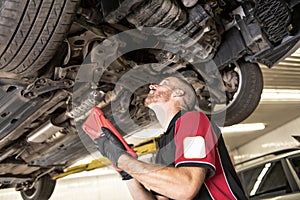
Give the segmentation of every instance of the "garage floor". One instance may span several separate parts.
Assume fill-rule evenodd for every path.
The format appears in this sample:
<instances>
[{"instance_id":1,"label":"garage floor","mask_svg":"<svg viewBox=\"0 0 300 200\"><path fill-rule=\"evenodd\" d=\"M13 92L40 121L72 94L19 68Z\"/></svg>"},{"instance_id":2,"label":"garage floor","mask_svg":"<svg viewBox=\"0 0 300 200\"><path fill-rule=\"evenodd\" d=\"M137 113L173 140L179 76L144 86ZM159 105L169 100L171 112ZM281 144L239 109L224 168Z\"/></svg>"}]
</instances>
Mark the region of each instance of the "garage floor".
<instances>
[{"instance_id":1,"label":"garage floor","mask_svg":"<svg viewBox=\"0 0 300 200\"><path fill-rule=\"evenodd\" d=\"M60 200L64 199L75 200L81 200L85 199L92 200L120 200L120 196L122 200L131 200L129 192L124 182L120 178L113 170L103 170L107 172L105 175L102 168L102 171L96 170L89 172L85 172L75 175L70 176L65 178L59 179L53 194L49 200ZM0 190L0 200L22 200L20 193L15 191L14 189L6 189L4 190ZM102 173L103 175L98 175Z\"/></svg>"}]
</instances>

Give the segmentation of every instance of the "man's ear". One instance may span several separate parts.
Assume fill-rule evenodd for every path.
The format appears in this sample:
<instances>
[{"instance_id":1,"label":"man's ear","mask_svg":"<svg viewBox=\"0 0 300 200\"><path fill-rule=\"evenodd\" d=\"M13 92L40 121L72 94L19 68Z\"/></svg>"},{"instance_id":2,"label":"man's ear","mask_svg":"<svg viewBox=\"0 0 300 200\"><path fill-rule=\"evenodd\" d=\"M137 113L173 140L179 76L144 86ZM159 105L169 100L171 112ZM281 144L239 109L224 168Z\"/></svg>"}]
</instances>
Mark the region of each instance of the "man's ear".
<instances>
[{"instance_id":1,"label":"man's ear","mask_svg":"<svg viewBox=\"0 0 300 200\"><path fill-rule=\"evenodd\" d=\"M173 92L173 97L180 97L184 95L186 93L182 90L180 89L175 89Z\"/></svg>"}]
</instances>

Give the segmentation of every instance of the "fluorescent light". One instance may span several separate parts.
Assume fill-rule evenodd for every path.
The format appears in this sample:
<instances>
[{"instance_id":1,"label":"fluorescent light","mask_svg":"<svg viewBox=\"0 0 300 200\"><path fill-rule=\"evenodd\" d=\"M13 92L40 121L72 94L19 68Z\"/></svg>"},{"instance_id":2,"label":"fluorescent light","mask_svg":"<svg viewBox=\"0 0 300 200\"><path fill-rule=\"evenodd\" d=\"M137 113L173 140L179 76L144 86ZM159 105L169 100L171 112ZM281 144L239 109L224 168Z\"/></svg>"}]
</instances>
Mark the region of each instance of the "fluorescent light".
<instances>
[{"instance_id":1,"label":"fluorescent light","mask_svg":"<svg viewBox=\"0 0 300 200\"><path fill-rule=\"evenodd\" d=\"M148 129L144 129L133 134L132 137L140 138L142 139L146 139L158 136L163 133L163 129L161 128L146 128Z\"/></svg>"},{"instance_id":2,"label":"fluorescent light","mask_svg":"<svg viewBox=\"0 0 300 200\"><path fill-rule=\"evenodd\" d=\"M300 90L293 90L275 89L264 89L261 96L261 101L300 101Z\"/></svg>"},{"instance_id":3,"label":"fluorescent light","mask_svg":"<svg viewBox=\"0 0 300 200\"><path fill-rule=\"evenodd\" d=\"M148 127L149 128L142 129L135 132L130 135L125 137L127 142L127 143L132 144L138 144L145 141L146 140L150 138L156 137L162 134L165 131L159 126L161 125L157 124L156 125Z\"/></svg>"},{"instance_id":4,"label":"fluorescent light","mask_svg":"<svg viewBox=\"0 0 300 200\"><path fill-rule=\"evenodd\" d=\"M262 130L265 128L265 124L263 123L251 123L247 124L238 124L226 127L221 128L222 133L226 133L241 132L248 132Z\"/></svg>"}]
</instances>

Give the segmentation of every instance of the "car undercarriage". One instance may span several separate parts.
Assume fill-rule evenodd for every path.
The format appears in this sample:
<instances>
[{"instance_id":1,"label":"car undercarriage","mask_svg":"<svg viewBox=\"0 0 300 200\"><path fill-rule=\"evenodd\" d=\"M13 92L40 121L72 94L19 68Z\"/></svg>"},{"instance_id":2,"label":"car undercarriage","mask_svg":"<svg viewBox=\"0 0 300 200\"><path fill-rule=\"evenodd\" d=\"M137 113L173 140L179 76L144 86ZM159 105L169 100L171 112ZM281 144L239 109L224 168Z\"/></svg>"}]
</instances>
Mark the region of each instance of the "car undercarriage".
<instances>
[{"instance_id":1,"label":"car undercarriage","mask_svg":"<svg viewBox=\"0 0 300 200\"><path fill-rule=\"evenodd\" d=\"M205 1L173 0L123 0L119 1L91 0L73 0L15 1L5 0L0 2L0 156L0 188L14 187L21 192L24 199L39 199L41 194L36 191L46 190L44 198L49 198L56 184L49 177L62 172L66 168L95 150L91 141L83 132L81 125L94 106L99 106L124 136L136 130L155 123L154 114L143 105L148 89L148 85L170 75L179 75L185 78L194 88L198 98L197 109L202 110L221 126L227 126L241 122L249 116L258 105L263 87L263 78L258 63L271 66L295 50L299 43L300 31L299 16L300 0L241 0L209 0ZM40 189L51 181L51 189Z\"/></svg>"}]
</instances>

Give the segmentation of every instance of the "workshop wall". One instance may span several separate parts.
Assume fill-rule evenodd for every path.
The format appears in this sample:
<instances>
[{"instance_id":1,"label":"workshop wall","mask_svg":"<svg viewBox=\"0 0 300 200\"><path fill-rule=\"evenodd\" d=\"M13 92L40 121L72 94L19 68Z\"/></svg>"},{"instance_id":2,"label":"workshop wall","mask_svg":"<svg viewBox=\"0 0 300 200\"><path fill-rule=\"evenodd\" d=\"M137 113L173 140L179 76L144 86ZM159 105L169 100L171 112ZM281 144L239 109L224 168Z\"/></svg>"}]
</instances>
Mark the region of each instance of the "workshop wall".
<instances>
[{"instance_id":1,"label":"workshop wall","mask_svg":"<svg viewBox=\"0 0 300 200\"><path fill-rule=\"evenodd\" d=\"M299 147L300 144L294 137L300 138L300 117L280 127L246 144L231 152L234 158L235 164L245 160L256 157L279 150L290 148Z\"/></svg>"}]
</instances>

